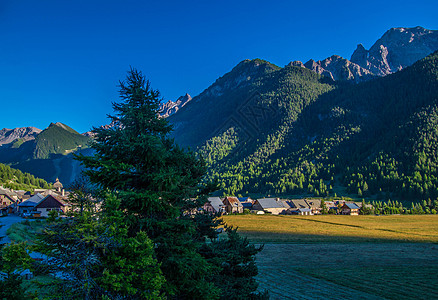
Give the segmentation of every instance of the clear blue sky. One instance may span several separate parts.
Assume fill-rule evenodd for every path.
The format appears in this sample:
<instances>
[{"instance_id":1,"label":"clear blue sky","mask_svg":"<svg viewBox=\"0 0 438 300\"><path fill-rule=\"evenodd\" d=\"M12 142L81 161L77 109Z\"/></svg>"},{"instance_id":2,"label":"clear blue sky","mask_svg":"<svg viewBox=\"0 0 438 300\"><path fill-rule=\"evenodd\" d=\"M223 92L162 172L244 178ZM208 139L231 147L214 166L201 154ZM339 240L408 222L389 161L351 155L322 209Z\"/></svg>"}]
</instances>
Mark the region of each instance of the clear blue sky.
<instances>
[{"instance_id":1,"label":"clear blue sky","mask_svg":"<svg viewBox=\"0 0 438 300\"><path fill-rule=\"evenodd\" d=\"M1 110L0 129L27 126L33 126L44 129L52 122L62 122L81 132L107 123L106 113L112 113L111 102L118 101L118 81L124 78L130 66L140 69L150 80L154 88L160 90L165 100L173 100L187 92L194 97L244 59L262 58L283 67L292 60L323 59L335 53L349 59L359 42L368 49L388 28L422 26L429 29L438 29L438 1L311 1L146 1L122 0L118 1L10 0L0 0L0 88Z\"/></svg>"}]
</instances>

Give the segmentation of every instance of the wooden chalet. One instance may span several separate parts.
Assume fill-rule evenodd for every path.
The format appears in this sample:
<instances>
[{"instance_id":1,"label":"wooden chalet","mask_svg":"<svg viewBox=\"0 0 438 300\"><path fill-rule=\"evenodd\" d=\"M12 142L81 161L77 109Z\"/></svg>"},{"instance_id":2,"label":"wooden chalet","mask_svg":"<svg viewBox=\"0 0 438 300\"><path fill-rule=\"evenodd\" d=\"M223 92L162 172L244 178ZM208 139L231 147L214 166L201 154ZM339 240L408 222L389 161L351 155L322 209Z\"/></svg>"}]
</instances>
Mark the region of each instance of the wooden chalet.
<instances>
[{"instance_id":1,"label":"wooden chalet","mask_svg":"<svg viewBox=\"0 0 438 300\"><path fill-rule=\"evenodd\" d=\"M220 197L209 197L207 202L204 204L203 209L204 211L215 214L216 213L218 213L222 214L226 212L226 207Z\"/></svg>"},{"instance_id":2,"label":"wooden chalet","mask_svg":"<svg viewBox=\"0 0 438 300\"><path fill-rule=\"evenodd\" d=\"M225 197L223 201L223 203L225 206L226 212L229 213L243 213L243 206L237 197Z\"/></svg>"},{"instance_id":3,"label":"wooden chalet","mask_svg":"<svg viewBox=\"0 0 438 300\"><path fill-rule=\"evenodd\" d=\"M354 203L343 203L345 204L341 207L341 211L340 209L342 215L359 215L359 206Z\"/></svg>"},{"instance_id":4,"label":"wooden chalet","mask_svg":"<svg viewBox=\"0 0 438 300\"><path fill-rule=\"evenodd\" d=\"M59 212L57 213L65 213L67 210L67 205L62 201L53 195L49 195L44 198L34 207L34 211L39 212L39 216L42 217L48 217L50 211L55 210Z\"/></svg>"}]
</instances>

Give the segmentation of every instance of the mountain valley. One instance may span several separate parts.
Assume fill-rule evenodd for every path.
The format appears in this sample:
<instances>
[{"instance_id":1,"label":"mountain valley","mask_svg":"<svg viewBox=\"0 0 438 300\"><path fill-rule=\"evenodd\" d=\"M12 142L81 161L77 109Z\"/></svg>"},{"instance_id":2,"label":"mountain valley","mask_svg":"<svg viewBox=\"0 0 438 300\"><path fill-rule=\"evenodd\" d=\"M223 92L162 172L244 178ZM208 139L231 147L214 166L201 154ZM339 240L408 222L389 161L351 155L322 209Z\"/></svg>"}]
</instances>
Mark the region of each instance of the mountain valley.
<instances>
[{"instance_id":1,"label":"mountain valley","mask_svg":"<svg viewBox=\"0 0 438 300\"><path fill-rule=\"evenodd\" d=\"M438 182L436 149L438 137L438 53L438 31L416 28L391 28L367 51L360 43L349 60L335 55L321 61L311 60L305 63L294 61L282 68L262 59L244 60L193 99L189 94L163 104L159 111L174 127L173 136L180 145L195 150L205 161L208 167L207 179L219 182L219 195L337 196L346 195L358 198L416 200L438 197ZM73 159L73 153L92 154L88 146L93 137L91 132L80 134L62 123L53 123L43 130L32 128L3 129L0 133L0 162L53 182L57 177L67 185L77 177L82 167Z\"/></svg>"}]
</instances>

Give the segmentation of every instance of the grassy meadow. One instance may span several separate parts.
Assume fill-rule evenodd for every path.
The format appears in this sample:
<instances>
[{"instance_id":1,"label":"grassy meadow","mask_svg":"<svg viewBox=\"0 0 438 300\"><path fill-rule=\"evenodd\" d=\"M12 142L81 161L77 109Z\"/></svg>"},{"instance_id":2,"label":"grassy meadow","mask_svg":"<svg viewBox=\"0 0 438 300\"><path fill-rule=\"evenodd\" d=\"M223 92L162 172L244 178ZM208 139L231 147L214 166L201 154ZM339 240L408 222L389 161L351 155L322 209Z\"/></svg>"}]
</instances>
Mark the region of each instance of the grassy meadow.
<instances>
[{"instance_id":1,"label":"grassy meadow","mask_svg":"<svg viewBox=\"0 0 438 300\"><path fill-rule=\"evenodd\" d=\"M438 216L434 215L349 216L332 215L308 216L242 215L227 215L222 218L229 225L238 226L240 233L256 243L265 243L264 248L257 256L259 290L270 290L271 299L438 299L436 288L438 282Z\"/></svg>"},{"instance_id":2,"label":"grassy meadow","mask_svg":"<svg viewBox=\"0 0 438 300\"><path fill-rule=\"evenodd\" d=\"M372 215L360 216L327 215L307 216L256 215L226 215L222 217L226 224L238 227L241 234L248 237L252 242L277 243L346 242L415 242L438 243L438 215L399 215L377 216Z\"/></svg>"},{"instance_id":3,"label":"grassy meadow","mask_svg":"<svg viewBox=\"0 0 438 300\"><path fill-rule=\"evenodd\" d=\"M438 215L349 216L328 215L320 216L233 215L227 215L222 218L229 225L238 226L241 234L248 237L253 243L264 243L264 248L257 256L259 290L269 290L271 299L398 299L438 299L438 279ZM7 232L13 241L26 241L32 243L36 233L41 231L46 222L36 220L14 224ZM53 279L40 276L31 280L27 280L22 284L28 292L33 292L38 283Z\"/></svg>"}]
</instances>

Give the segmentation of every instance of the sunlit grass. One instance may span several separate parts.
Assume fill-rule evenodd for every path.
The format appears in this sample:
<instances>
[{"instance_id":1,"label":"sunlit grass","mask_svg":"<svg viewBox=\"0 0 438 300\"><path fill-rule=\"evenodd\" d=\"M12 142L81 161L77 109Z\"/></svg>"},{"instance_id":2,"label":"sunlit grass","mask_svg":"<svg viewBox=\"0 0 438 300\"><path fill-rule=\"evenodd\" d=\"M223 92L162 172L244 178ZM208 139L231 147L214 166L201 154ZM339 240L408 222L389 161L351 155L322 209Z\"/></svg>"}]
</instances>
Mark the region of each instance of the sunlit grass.
<instances>
[{"instance_id":1,"label":"sunlit grass","mask_svg":"<svg viewBox=\"0 0 438 300\"><path fill-rule=\"evenodd\" d=\"M377 241L410 242L427 242L438 243L438 215L402 215L380 216L343 216L339 215L297 216L255 215L227 215L223 217L226 224L239 227L239 232L248 237L255 242L362 242L368 241L373 242Z\"/></svg>"}]
</instances>

